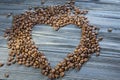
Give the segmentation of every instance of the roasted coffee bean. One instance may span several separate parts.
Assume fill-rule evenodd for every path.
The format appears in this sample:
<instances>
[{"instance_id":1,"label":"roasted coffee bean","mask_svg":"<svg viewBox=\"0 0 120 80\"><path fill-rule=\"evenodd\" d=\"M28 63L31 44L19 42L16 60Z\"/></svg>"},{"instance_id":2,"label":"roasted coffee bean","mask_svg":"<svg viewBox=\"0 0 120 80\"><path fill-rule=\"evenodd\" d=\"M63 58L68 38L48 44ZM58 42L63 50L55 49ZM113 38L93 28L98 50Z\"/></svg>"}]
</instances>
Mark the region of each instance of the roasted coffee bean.
<instances>
[{"instance_id":1,"label":"roasted coffee bean","mask_svg":"<svg viewBox=\"0 0 120 80\"><path fill-rule=\"evenodd\" d=\"M99 37L98 40L101 41L103 40L103 37Z\"/></svg>"},{"instance_id":2,"label":"roasted coffee bean","mask_svg":"<svg viewBox=\"0 0 120 80\"><path fill-rule=\"evenodd\" d=\"M41 4L44 4L45 2L45 0L41 0Z\"/></svg>"},{"instance_id":3,"label":"roasted coffee bean","mask_svg":"<svg viewBox=\"0 0 120 80\"><path fill-rule=\"evenodd\" d=\"M3 67L5 65L2 63L0 63L0 67Z\"/></svg>"},{"instance_id":4,"label":"roasted coffee bean","mask_svg":"<svg viewBox=\"0 0 120 80\"><path fill-rule=\"evenodd\" d=\"M82 65L81 63L77 64L76 65L76 69L79 70L80 70L80 69Z\"/></svg>"},{"instance_id":5,"label":"roasted coffee bean","mask_svg":"<svg viewBox=\"0 0 120 80\"><path fill-rule=\"evenodd\" d=\"M108 32L112 32L112 28L108 28Z\"/></svg>"},{"instance_id":6,"label":"roasted coffee bean","mask_svg":"<svg viewBox=\"0 0 120 80\"><path fill-rule=\"evenodd\" d=\"M7 74L6 72L4 75L5 78L8 78L9 76L8 72Z\"/></svg>"},{"instance_id":7,"label":"roasted coffee bean","mask_svg":"<svg viewBox=\"0 0 120 80\"><path fill-rule=\"evenodd\" d=\"M11 65L11 62L7 62L6 65L9 66Z\"/></svg>"},{"instance_id":8,"label":"roasted coffee bean","mask_svg":"<svg viewBox=\"0 0 120 80\"><path fill-rule=\"evenodd\" d=\"M13 59L12 64L15 64L16 62L16 60L14 60Z\"/></svg>"},{"instance_id":9,"label":"roasted coffee bean","mask_svg":"<svg viewBox=\"0 0 120 80\"><path fill-rule=\"evenodd\" d=\"M60 75L62 77L65 75L64 72L61 72Z\"/></svg>"},{"instance_id":10,"label":"roasted coffee bean","mask_svg":"<svg viewBox=\"0 0 120 80\"><path fill-rule=\"evenodd\" d=\"M8 13L6 17L8 18L14 13Z\"/></svg>"},{"instance_id":11,"label":"roasted coffee bean","mask_svg":"<svg viewBox=\"0 0 120 80\"><path fill-rule=\"evenodd\" d=\"M28 10L32 10L32 6L29 6Z\"/></svg>"},{"instance_id":12,"label":"roasted coffee bean","mask_svg":"<svg viewBox=\"0 0 120 80\"><path fill-rule=\"evenodd\" d=\"M100 54L100 52L96 52L96 56L99 56Z\"/></svg>"}]
</instances>

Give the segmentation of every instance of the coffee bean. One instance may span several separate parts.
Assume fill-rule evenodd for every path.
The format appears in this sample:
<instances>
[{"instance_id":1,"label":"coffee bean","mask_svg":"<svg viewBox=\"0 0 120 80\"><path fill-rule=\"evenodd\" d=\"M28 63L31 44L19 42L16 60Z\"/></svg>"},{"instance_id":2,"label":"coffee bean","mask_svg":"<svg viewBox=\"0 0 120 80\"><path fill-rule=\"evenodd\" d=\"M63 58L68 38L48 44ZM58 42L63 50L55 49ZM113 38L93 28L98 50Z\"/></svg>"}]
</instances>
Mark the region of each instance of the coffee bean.
<instances>
[{"instance_id":1,"label":"coffee bean","mask_svg":"<svg viewBox=\"0 0 120 80\"><path fill-rule=\"evenodd\" d=\"M14 60L13 59L12 64L15 64L16 62L16 60Z\"/></svg>"},{"instance_id":2,"label":"coffee bean","mask_svg":"<svg viewBox=\"0 0 120 80\"><path fill-rule=\"evenodd\" d=\"M6 65L9 66L11 65L11 62L7 62Z\"/></svg>"},{"instance_id":3,"label":"coffee bean","mask_svg":"<svg viewBox=\"0 0 120 80\"><path fill-rule=\"evenodd\" d=\"M79 70L80 70L80 69L82 65L81 63L77 64L76 65L76 69Z\"/></svg>"},{"instance_id":4,"label":"coffee bean","mask_svg":"<svg viewBox=\"0 0 120 80\"><path fill-rule=\"evenodd\" d=\"M5 65L2 63L0 63L0 67L3 67Z\"/></svg>"},{"instance_id":5,"label":"coffee bean","mask_svg":"<svg viewBox=\"0 0 120 80\"><path fill-rule=\"evenodd\" d=\"M101 41L103 40L103 37L99 37L98 40Z\"/></svg>"},{"instance_id":6,"label":"coffee bean","mask_svg":"<svg viewBox=\"0 0 120 80\"><path fill-rule=\"evenodd\" d=\"M8 13L6 17L8 18L14 13Z\"/></svg>"},{"instance_id":7,"label":"coffee bean","mask_svg":"<svg viewBox=\"0 0 120 80\"><path fill-rule=\"evenodd\" d=\"M108 28L108 32L112 32L112 28Z\"/></svg>"},{"instance_id":8,"label":"coffee bean","mask_svg":"<svg viewBox=\"0 0 120 80\"><path fill-rule=\"evenodd\" d=\"M6 72L4 75L5 78L8 78L9 76L8 72L7 74Z\"/></svg>"},{"instance_id":9,"label":"coffee bean","mask_svg":"<svg viewBox=\"0 0 120 80\"><path fill-rule=\"evenodd\" d=\"M100 54L100 52L96 52L96 56L99 56Z\"/></svg>"},{"instance_id":10,"label":"coffee bean","mask_svg":"<svg viewBox=\"0 0 120 80\"><path fill-rule=\"evenodd\" d=\"M65 75L64 72L61 72L60 75L62 77Z\"/></svg>"}]
</instances>

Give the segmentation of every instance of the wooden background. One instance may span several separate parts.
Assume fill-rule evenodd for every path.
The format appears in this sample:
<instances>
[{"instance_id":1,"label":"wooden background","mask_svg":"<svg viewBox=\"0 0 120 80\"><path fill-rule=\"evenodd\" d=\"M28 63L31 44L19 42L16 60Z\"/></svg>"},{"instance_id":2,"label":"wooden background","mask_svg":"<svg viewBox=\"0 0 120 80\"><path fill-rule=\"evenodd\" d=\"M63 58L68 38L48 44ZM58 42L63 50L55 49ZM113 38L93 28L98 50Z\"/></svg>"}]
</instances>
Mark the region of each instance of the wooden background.
<instances>
[{"instance_id":1,"label":"wooden background","mask_svg":"<svg viewBox=\"0 0 120 80\"><path fill-rule=\"evenodd\" d=\"M90 60L84 65L80 71L73 70L66 72L66 74L64 78L58 79L59 80L120 80L120 0L76 0L76 1L75 5L81 8L81 9L85 9L89 10L89 12L87 16L90 21L91 24L95 25L100 27L99 36L103 36L103 38L104 38L102 42L100 42L100 46L102 47L101 51L101 55L97 58L94 53ZM68 26L61 29L57 32L53 30L50 26L44 25L36 25L33 29L32 33L34 41L39 48L40 51L43 51L51 63L53 67L66 56L68 52L72 52L75 48L75 47L79 42L81 30L80 30L73 25L68 25ZM7 18L6 15L11 12L15 15L15 14L19 14L22 13L27 10L29 6L41 6L40 1L41 0L0 0L0 62L5 63L6 63L8 55L9 50L7 49L6 40L3 36L4 32L3 31L7 28L11 27L12 17ZM0 79L15 80L47 80L48 78L42 75L41 74L39 69L35 69L31 67L29 68L15 64L16 65L8 66L4 65L4 66L0 68ZM50 5L64 4L66 0L46 0L46 2L43 6ZM10 74L9 78L5 78L4 75L6 72ZM112 33L107 32L108 27L113 29Z\"/></svg>"}]
</instances>

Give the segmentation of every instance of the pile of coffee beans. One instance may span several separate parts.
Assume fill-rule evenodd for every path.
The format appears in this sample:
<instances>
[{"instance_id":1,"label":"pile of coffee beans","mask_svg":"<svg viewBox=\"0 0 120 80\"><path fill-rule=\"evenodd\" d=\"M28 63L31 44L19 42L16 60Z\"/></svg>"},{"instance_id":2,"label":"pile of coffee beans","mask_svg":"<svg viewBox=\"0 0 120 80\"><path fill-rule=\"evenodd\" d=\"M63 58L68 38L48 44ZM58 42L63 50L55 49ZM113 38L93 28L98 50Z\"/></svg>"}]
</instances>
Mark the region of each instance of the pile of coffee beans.
<instances>
[{"instance_id":1,"label":"pile of coffee beans","mask_svg":"<svg viewBox=\"0 0 120 80\"><path fill-rule=\"evenodd\" d=\"M97 30L98 28L92 25L90 25L88 19L84 16L89 12L85 10L81 10L77 7L73 5L75 3L72 1L69 3L64 5L50 6L45 7L41 8L42 7L35 8L35 10L29 10L22 14L13 16L13 21L11 29L7 29L4 36L7 38L8 42L7 44L9 49L10 49L9 56L7 64L9 65L17 63L21 65L26 65L24 66L29 67L31 66L35 68L39 68L41 69L41 73L51 79L59 78L64 76L65 75L65 71L67 71L70 69L75 69L80 70L80 69L85 62L87 62L91 55L91 54L95 53L98 55L99 55L100 49L99 42L98 44L99 39L97 37ZM31 32L33 27L38 24L45 24L49 25L55 30L59 30L60 28L70 24L74 24L82 30L81 38L80 42L74 51L70 53L68 53L68 55L53 68L51 68L50 64L43 52L38 51L38 48L32 38Z\"/></svg>"}]
</instances>

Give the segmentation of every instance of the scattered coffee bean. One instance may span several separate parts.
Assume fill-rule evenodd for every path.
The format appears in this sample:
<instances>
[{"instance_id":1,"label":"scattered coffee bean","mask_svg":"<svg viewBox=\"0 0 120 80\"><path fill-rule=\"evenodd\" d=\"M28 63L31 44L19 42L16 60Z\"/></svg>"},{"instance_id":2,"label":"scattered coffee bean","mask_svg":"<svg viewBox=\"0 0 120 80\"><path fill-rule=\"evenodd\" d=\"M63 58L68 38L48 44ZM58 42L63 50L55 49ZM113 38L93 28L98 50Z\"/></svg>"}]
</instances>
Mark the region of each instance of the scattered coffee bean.
<instances>
[{"instance_id":1,"label":"scattered coffee bean","mask_svg":"<svg viewBox=\"0 0 120 80\"><path fill-rule=\"evenodd\" d=\"M108 28L108 32L112 32L112 28Z\"/></svg>"},{"instance_id":2,"label":"scattered coffee bean","mask_svg":"<svg viewBox=\"0 0 120 80\"><path fill-rule=\"evenodd\" d=\"M11 62L7 62L6 65L9 66L11 65Z\"/></svg>"},{"instance_id":3,"label":"scattered coffee bean","mask_svg":"<svg viewBox=\"0 0 120 80\"><path fill-rule=\"evenodd\" d=\"M0 67L3 67L5 65L2 63L0 63Z\"/></svg>"},{"instance_id":4,"label":"scattered coffee bean","mask_svg":"<svg viewBox=\"0 0 120 80\"><path fill-rule=\"evenodd\" d=\"M8 13L6 17L9 18L11 16L12 16L13 13Z\"/></svg>"},{"instance_id":5,"label":"scattered coffee bean","mask_svg":"<svg viewBox=\"0 0 120 80\"><path fill-rule=\"evenodd\" d=\"M9 76L8 72L7 74L6 72L4 75L5 78L8 78Z\"/></svg>"},{"instance_id":6,"label":"scattered coffee bean","mask_svg":"<svg viewBox=\"0 0 120 80\"><path fill-rule=\"evenodd\" d=\"M103 40L103 37L98 37L98 40L101 41Z\"/></svg>"}]
</instances>

